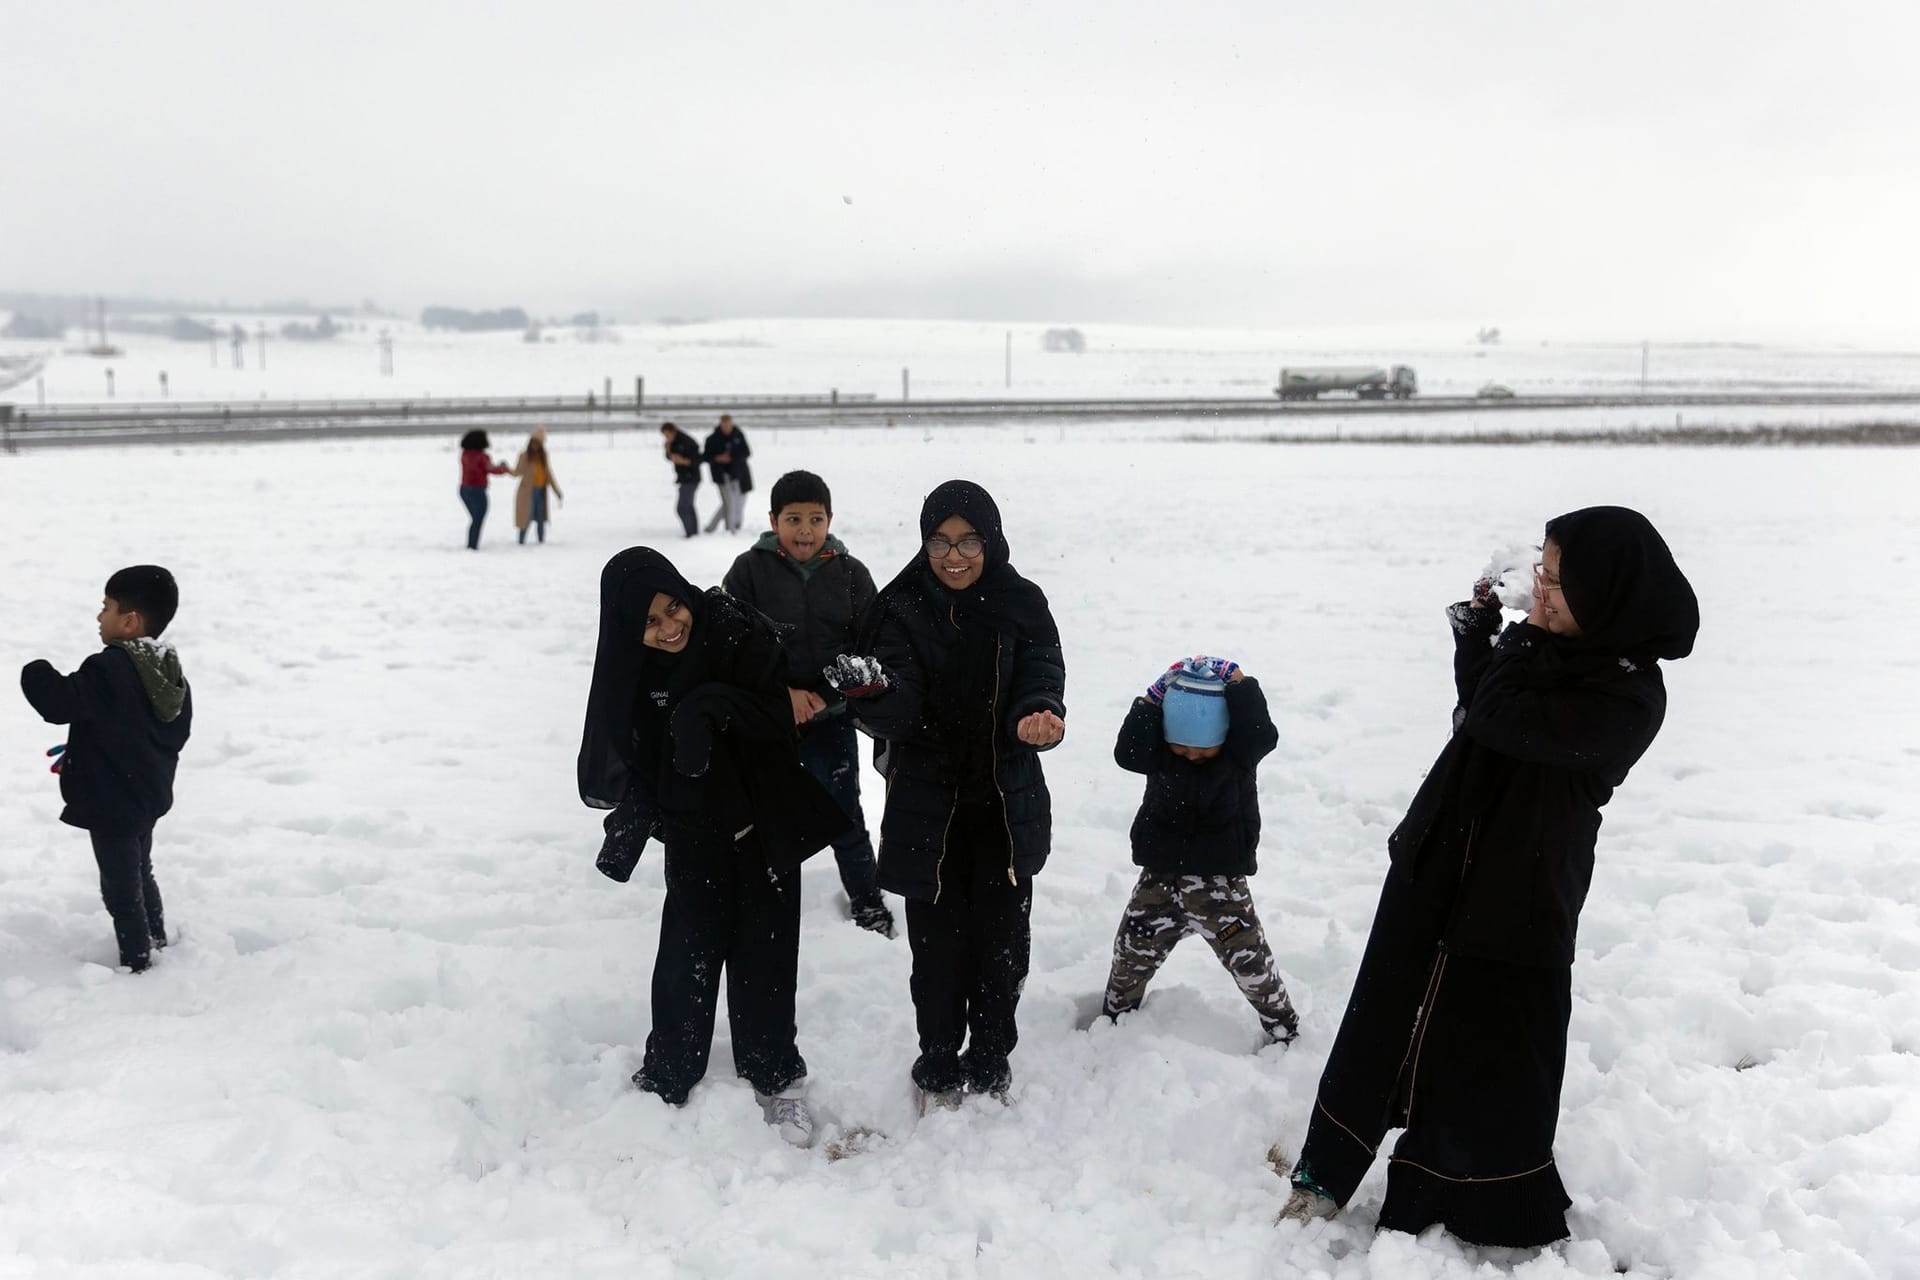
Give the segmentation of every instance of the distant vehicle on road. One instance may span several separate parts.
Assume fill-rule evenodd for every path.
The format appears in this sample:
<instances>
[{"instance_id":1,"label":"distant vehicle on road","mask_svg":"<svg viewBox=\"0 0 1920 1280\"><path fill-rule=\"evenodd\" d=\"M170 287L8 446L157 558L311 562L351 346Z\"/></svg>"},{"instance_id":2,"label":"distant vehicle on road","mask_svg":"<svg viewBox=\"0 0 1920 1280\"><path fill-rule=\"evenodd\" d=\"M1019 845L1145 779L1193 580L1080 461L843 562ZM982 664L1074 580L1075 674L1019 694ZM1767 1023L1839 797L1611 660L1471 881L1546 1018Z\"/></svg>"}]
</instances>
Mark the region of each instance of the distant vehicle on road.
<instances>
[{"instance_id":1,"label":"distant vehicle on road","mask_svg":"<svg viewBox=\"0 0 1920 1280\"><path fill-rule=\"evenodd\" d=\"M1290 367L1281 369L1276 393L1282 400L1315 399L1323 392L1352 391L1359 399L1378 400L1390 397L1404 400L1417 393L1417 380L1413 368L1396 364L1389 369L1378 366Z\"/></svg>"},{"instance_id":2,"label":"distant vehicle on road","mask_svg":"<svg viewBox=\"0 0 1920 1280\"><path fill-rule=\"evenodd\" d=\"M1476 393L1476 398L1487 399L1511 399L1516 397L1516 393L1510 388L1502 384L1490 382L1482 386Z\"/></svg>"}]
</instances>

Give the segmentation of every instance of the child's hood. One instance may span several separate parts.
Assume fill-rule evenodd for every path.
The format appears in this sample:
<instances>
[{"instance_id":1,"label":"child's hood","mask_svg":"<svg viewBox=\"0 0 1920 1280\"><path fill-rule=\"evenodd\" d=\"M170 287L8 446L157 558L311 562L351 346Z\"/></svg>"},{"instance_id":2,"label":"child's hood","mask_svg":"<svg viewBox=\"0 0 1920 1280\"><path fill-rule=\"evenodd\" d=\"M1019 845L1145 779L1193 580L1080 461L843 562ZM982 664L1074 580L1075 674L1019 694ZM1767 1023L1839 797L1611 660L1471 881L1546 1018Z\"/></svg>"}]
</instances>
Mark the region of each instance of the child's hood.
<instances>
[{"instance_id":1,"label":"child's hood","mask_svg":"<svg viewBox=\"0 0 1920 1280\"><path fill-rule=\"evenodd\" d=\"M157 718L169 724L180 715L185 703L187 685L177 650L167 640L147 637L112 641L111 645L124 651L132 661Z\"/></svg>"},{"instance_id":2,"label":"child's hood","mask_svg":"<svg viewBox=\"0 0 1920 1280\"><path fill-rule=\"evenodd\" d=\"M768 552L798 567L799 562L794 562L784 551L780 544L777 532L770 530L762 533L753 545L752 550ZM814 563L830 556L846 557L849 550L837 535L828 532L819 549L808 563Z\"/></svg>"}]
</instances>

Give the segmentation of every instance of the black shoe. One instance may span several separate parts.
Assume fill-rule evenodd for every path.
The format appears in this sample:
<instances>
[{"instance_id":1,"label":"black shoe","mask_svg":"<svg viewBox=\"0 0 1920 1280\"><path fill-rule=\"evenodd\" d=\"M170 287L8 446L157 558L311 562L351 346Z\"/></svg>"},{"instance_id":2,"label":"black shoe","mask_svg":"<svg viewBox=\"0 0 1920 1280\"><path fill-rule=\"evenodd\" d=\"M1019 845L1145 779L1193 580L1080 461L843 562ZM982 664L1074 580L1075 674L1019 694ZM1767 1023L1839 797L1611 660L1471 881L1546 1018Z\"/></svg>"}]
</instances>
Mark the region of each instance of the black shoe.
<instances>
[{"instance_id":1,"label":"black shoe","mask_svg":"<svg viewBox=\"0 0 1920 1280\"><path fill-rule=\"evenodd\" d=\"M664 1102L676 1107L684 1106L687 1100L687 1094L683 1093L676 1097L668 1091L664 1085L650 1074L647 1066L643 1066L630 1077L635 1089L657 1096Z\"/></svg>"},{"instance_id":2,"label":"black shoe","mask_svg":"<svg viewBox=\"0 0 1920 1280\"><path fill-rule=\"evenodd\" d=\"M956 1054L948 1053L922 1053L913 1064L910 1074L914 1084L928 1095L958 1094L966 1085L966 1075Z\"/></svg>"},{"instance_id":3,"label":"black shoe","mask_svg":"<svg viewBox=\"0 0 1920 1280\"><path fill-rule=\"evenodd\" d=\"M969 1054L964 1063L967 1091L977 1094L988 1095L1004 1099L1011 1086L1011 1073L1007 1058L1001 1055Z\"/></svg>"},{"instance_id":4,"label":"black shoe","mask_svg":"<svg viewBox=\"0 0 1920 1280\"><path fill-rule=\"evenodd\" d=\"M169 944L163 925L150 925L150 939L151 947L155 950L165 949Z\"/></svg>"},{"instance_id":5,"label":"black shoe","mask_svg":"<svg viewBox=\"0 0 1920 1280\"><path fill-rule=\"evenodd\" d=\"M890 939L896 936L896 922L893 914L886 904L882 895L876 890L872 895L852 899L850 905L852 920L859 928L874 932Z\"/></svg>"},{"instance_id":6,"label":"black shoe","mask_svg":"<svg viewBox=\"0 0 1920 1280\"><path fill-rule=\"evenodd\" d=\"M151 958L149 954L143 954L132 958L122 957L121 964L135 974L142 973L151 967Z\"/></svg>"}]
</instances>

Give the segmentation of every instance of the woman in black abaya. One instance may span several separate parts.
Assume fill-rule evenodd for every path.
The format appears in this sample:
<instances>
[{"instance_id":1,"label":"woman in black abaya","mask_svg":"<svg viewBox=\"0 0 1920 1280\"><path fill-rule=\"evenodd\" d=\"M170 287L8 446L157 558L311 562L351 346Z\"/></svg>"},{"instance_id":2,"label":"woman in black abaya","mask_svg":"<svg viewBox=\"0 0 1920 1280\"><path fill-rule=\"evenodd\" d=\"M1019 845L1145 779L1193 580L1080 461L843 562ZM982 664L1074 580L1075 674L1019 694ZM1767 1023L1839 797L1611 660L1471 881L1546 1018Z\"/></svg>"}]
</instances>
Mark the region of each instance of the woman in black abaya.
<instances>
[{"instance_id":1,"label":"woman in black abaya","mask_svg":"<svg viewBox=\"0 0 1920 1280\"><path fill-rule=\"evenodd\" d=\"M679 1106L706 1073L723 971L735 1068L753 1087L769 1122L797 1146L810 1144L814 1125L803 1093L807 1070L796 1044L795 993L800 926L800 863L847 827L848 817L800 764L780 638L762 616L717 589L698 593L661 554L648 548L631 548L612 557L602 573L599 638L578 765L579 792L586 805L610 810L599 867L615 880L627 881L652 835L664 842L666 896L652 984L652 1029L634 1085Z\"/></svg>"},{"instance_id":2,"label":"woman in black abaya","mask_svg":"<svg viewBox=\"0 0 1920 1280\"><path fill-rule=\"evenodd\" d=\"M1565 1237L1569 1203L1552 1155L1570 1012L1570 978L1577 921L1591 881L1600 811L1660 730L1667 700L1657 660L1686 657L1699 627L1696 598L1661 537L1639 512L1596 506L1549 521L1528 619L1500 631L1500 611L1487 582L1448 610L1455 637L1455 728L1389 843L1391 863L1355 985L1322 1079L1282 1220L1331 1217L1354 1193L1390 1127L1405 1126L1392 1153L1380 1227L1415 1233L1437 1222L1462 1240L1483 1244L1532 1247Z\"/></svg>"}]
</instances>

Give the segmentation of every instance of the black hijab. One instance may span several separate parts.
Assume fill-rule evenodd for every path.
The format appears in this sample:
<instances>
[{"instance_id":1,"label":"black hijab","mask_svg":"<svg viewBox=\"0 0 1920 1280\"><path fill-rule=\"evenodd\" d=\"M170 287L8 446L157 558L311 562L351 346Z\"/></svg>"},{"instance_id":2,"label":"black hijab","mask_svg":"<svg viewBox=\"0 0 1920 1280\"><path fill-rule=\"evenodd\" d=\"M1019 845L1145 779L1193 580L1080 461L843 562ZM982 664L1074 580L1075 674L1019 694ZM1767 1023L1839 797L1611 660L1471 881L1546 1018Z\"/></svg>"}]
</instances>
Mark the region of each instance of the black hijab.
<instances>
[{"instance_id":1,"label":"black hijab","mask_svg":"<svg viewBox=\"0 0 1920 1280\"><path fill-rule=\"evenodd\" d=\"M594 808L613 808L623 800L638 762L635 732L635 704L646 665L659 655L643 646L646 618L655 594L664 593L684 603L694 616L692 646L678 657L683 666L693 661L704 638L704 602L700 594L659 551L636 546L613 555L601 573L599 635L578 764L578 785L582 801Z\"/></svg>"},{"instance_id":2,"label":"black hijab","mask_svg":"<svg viewBox=\"0 0 1920 1280\"><path fill-rule=\"evenodd\" d=\"M1643 514L1620 506L1589 507L1557 517L1546 524L1546 537L1561 548L1560 574L1567 604L1582 634L1565 644L1578 650L1637 659L1679 659L1690 654L1700 622L1696 596L1663 539Z\"/></svg>"},{"instance_id":3,"label":"black hijab","mask_svg":"<svg viewBox=\"0 0 1920 1280\"><path fill-rule=\"evenodd\" d=\"M939 582L930 569L923 545L876 597L862 628L864 647L871 649L872 639L891 599L904 590L926 588L929 599L950 602L964 628L970 624L1011 638L1056 646L1060 638L1046 598L1040 588L1013 568L998 506L983 487L966 480L950 480L937 487L924 499L919 522L922 545L948 517L962 516L985 541L983 571L972 585L956 591Z\"/></svg>"}]
</instances>

